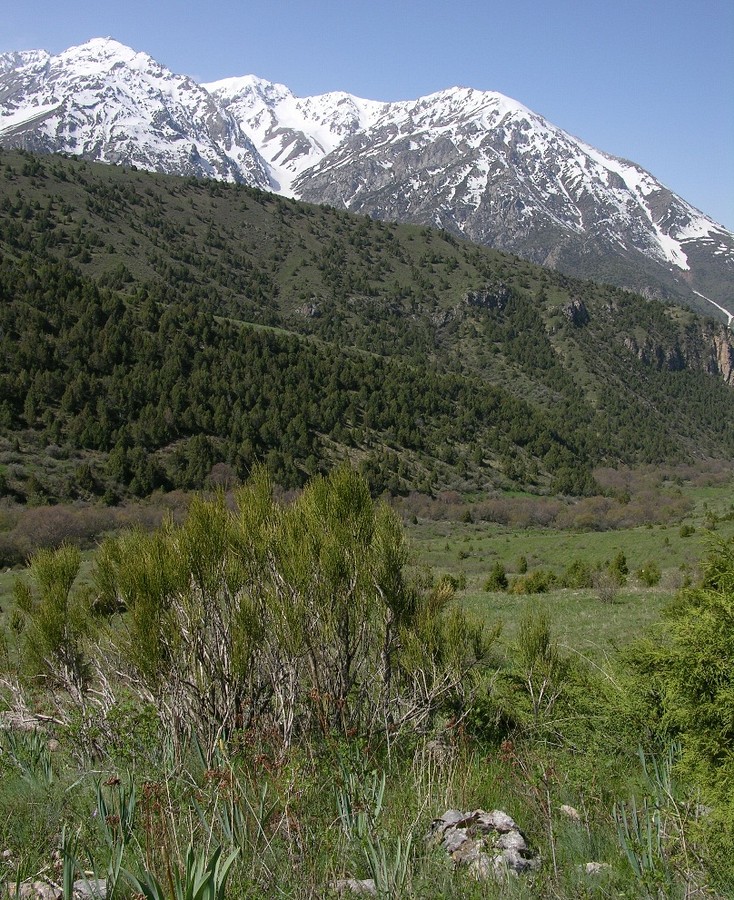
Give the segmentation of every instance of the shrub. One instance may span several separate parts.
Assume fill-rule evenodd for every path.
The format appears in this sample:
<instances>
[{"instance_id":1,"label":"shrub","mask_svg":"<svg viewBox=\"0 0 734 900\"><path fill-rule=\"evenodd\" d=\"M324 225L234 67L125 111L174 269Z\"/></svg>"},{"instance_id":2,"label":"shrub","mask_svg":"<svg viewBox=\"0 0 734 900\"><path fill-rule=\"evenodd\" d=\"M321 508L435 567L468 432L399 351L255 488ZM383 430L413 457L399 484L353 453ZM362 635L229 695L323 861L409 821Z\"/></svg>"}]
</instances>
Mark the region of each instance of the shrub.
<instances>
[{"instance_id":1,"label":"shrub","mask_svg":"<svg viewBox=\"0 0 734 900\"><path fill-rule=\"evenodd\" d=\"M620 550L612 560L606 564L607 571L620 587L626 585L626 578L629 573L629 570L625 554Z\"/></svg>"},{"instance_id":2,"label":"shrub","mask_svg":"<svg viewBox=\"0 0 734 900\"><path fill-rule=\"evenodd\" d=\"M582 560L574 560L566 569L561 579L563 586L572 589L589 588L593 586L593 573L589 564Z\"/></svg>"},{"instance_id":3,"label":"shrub","mask_svg":"<svg viewBox=\"0 0 734 900\"><path fill-rule=\"evenodd\" d=\"M466 590L467 582L466 574L463 572L457 576L449 574L444 575L442 580L446 582L454 590Z\"/></svg>"},{"instance_id":4,"label":"shrub","mask_svg":"<svg viewBox=\"0 0 734 900\"><path fill-rule=\"evenodd\" d=\"M537 727L549 716L560 696L568 676L569 666L568 660L562 655L552 635L550 618L546 610L540 607L535 606L526 608L519 622L517 644L518 670L515 675L515 680L523 687L531 706L533 724Z\"/></svg>"},{"instance_id":5,"label":"shrub","mask_svg":"<svg viewBox=\"0 0 734 900\"><path fill-rule=\"evenodd\" d=\"M734 629L732 625L732 611L734 607L734 539L713 541L703 567L703 577L699 588L682 590L669 610L663 640L644 640L628 651L627 657L637 674L640 688L637 693L646 698L645 722L656 722L658 736L667 738L672 734L680 741L682 753L677 772L687 776L700 791L704 803L712 807L700 824L711 850L710 859L728 888L720 895L730 896L734 881L734 806L731 795L731 785L734 779L734 721L732 717L732 699L734 695Z\"/></svg>"},{"instance_id":6,"label":"shrub","mask_svg":"<svg viewBox=\"0 0 734 900\"><path fill-rule=\"evenodd\" d=\"M414 587L405 577L406 545L397 516L384 504L373 505L365 479L348 469L338 469L326 478L316 477L289 507L275 503L267 473L261 469L235 495L235 509L229 509L222 494L210 501L196 499L181 526L169 522L152 535L139 531L106 541L99 550L95 579L99 605L109 610L126 609L126 632L117 638L117 665L127 668L143 699L152 700L178 736L195 730L211 754L220 737L238 727L270 727L286 749L299 734L326 732L369 734L380 727L392 731L404 724L425 724L444 703L461 704L473 671L483 661L488 647L481 628L470 625L461 611L451 607L454 589L446 579L431 588Z\"/></svg>"},{"instance_id":7,"label":"shrub","mask_svg":"<svg viewBox=\"0 0 734 900\"><path fill-rule=\"evenodd\" d=\"M14 595L17 607L27 618L29 625L25 632L24 662L31 674L42 678L53 685L61 685L77 697L81 695L88 677L82 642L89 625L89 608L83 597L71 591L79 571L81 557L77 548L63 544L58 550L39 550L32 559L30 566L30 583L19 578L15 584Z\"/></svg>"},{"instance_id":8,"label":"shrub","mask_svg":"<svg viewBox=\"0 0 734 900\"><path fill-rule=\"evenodd\" d=\"M659 583L661 578L661 571L659 565L654 561L649 561L635 572L637 578L644 584L649 587L653 587Z\"/></svg>"},{"instance_id":9,"label":"shrub","mask_svg":"<svg viewBox=\"0 0 734 900\"><path fill-rule=\"evenodd\" d=\"M515 578L508 589L511 594L522 595L545 593L556 583L556 576L551 572L547 570L536 570L529 574Z\"/></svg>"},{"instance_id":10,"label":"shrub","mask_svg":"<svg viewBox=\"0 0 734 900\"><path fill-rule=\"evenodd\" d=\"M0 533L0 567L15 567L23 564L26 554L22 545L10 534Z\"/></svg>"},{"instance_id":11,"label":"shrub","mask_svg":"<svg viewBox=\"0 0 734 900\"><path fill-rule=\"evenodd\" d=\"M613 603L618 597L620 587L620 583L617 576L608 569L600 569L595 572L593 576L593 586L599 600L604 603Z\"/></svg>"},{"instance_id":12,"label":"shrub","mask_svg":"<svg viewBox=\"0 0 734 900\"><path fill-rule=\"evenodd\" d=\"M490 571L490 573L484 584L484 591L488 592L505 591L508 586L508 582L504 566L500 561L496 561Z\"/></svg>"}]
</instances>

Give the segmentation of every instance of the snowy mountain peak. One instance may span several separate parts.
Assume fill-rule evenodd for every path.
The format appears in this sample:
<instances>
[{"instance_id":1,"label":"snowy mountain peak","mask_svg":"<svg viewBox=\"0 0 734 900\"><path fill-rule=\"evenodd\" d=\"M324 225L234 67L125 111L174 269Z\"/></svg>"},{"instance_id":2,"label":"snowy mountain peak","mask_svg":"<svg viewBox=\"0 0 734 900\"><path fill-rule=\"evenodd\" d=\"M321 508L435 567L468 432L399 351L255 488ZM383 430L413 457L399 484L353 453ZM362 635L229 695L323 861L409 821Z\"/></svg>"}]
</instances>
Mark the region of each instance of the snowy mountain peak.
<instances>
[{"instance_id":1,"label":"snowy mountain peak","mask_svg":"<svg viewBox=\"0 0 734 900\"><path fill-rule=\"evenodd\" d=\"M175 74L150 57L109 37L97 38L53 56L40 50L0 54L0 143L43 152L63 151L106 162L128 164L163 172L238 181L319 203L328 203L375 217L435 225L470 238L585 277L602 277L650 293L696 297L692 302L734 311L734 235L688 204L636 164L596 150L504 94L456 86L408 101L379 102L338 91L298 98L286 85L249 75L199 85L185 75Z\"/></svg>"},{"instance_id":2,"label":"snowy mountain peak","mask_svg":"<svg viewBox=\"0 0 734 900\"><path fill-rule=\"evenodd\" d=\"M298 98L285 86L249 75L239 78L231 78L204 85L212 95L248 132L268 163L273 185L281 194L292 195L291 185L297 177L339 146L345 138L367 126L386 105L379 102L364 100L343 92L332 92L317 96Z\"/></svg>"},{"instance_id":3,"label":"snowy mountain peak","mask_svg":"<svg viewBox=\"0 0 734 900\"><path fill-rule=\"evenodd\" d=\"M225 78L214 82L201 84L204 88L214 95L229 98L230 102L248 97L257 97L264 102L269 104L278 102L286 98L294 97L292 93L288 87L282 84L268 81L255 75L248 75Z\"/></svg>"},{"instance_id":4,"label":"snowy mountain peak","mask_svg":"<svg viewBox=\"0 0 734 900\"><path fill-rule=\"evenodd\" d=\"M187 76L172 73L148 55L132 49L111 38L96 38L51 57L22 59L15 68L0 74L0 141L40 152L61 150L105 162L131 164L163 172L242 181L262 187L271 186L265 164L239 125L223 112L206 90Z\"/></svg>"},{"instance_id":5,"label":"snowy mountain peak","mask_svg":"<svg viewBox=\"0 0 734 900\"><path fill-rule=\"evenodd\" d=\"M118 58L125 61L129 61L137 56L146 56L146 54L137 51L109 36L90 39L82 44L73 46L60 53L57 58L61 61L95 59L101 61Z\"/></svg>"}]
</instances>

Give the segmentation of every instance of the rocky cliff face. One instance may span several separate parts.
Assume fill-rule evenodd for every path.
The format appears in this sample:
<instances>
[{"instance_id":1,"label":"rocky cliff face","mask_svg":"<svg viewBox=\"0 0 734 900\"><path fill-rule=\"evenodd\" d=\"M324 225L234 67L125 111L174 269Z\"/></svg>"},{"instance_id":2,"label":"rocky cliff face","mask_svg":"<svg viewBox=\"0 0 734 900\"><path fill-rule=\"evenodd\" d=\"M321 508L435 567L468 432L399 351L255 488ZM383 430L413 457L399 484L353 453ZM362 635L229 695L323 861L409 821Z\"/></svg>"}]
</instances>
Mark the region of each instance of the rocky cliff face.
<instances>
[{"instance_id":1,"label":"rocky cliff face","mask_svg":"<svg viewBox=\"0 0 734 900\"><path fill-rule=\"evenodd\" d=\"M734 387L734 337L727 327L716 323L700 322L693 328L687 328L674 343L661 342L649 336L642 341L631 335L624 336L623 344L627 350L645 363L673 371L678 371L688 368L698 370L719 377L727 384Z\"/></svg>"}]
</instances>

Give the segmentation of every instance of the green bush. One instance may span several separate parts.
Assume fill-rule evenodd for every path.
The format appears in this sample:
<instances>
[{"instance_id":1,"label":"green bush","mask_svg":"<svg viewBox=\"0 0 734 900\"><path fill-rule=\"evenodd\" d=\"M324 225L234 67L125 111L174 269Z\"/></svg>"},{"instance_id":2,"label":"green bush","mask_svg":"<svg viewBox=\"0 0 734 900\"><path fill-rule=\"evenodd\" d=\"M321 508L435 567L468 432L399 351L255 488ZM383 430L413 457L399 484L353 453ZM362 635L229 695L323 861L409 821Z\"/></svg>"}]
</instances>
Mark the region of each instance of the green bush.
<instances>
[{"instance_id":1,"label":"green bush","mask_svg":"<svg viewBox=\"0 0 734 900\"><path fill-rule=\"evenodd\" d=\"M636 577L644 584L649 587L653 587L659 583L661 578L661 571L659 565L654 561L649 561L636 571Z\"/></svg>"},{"instance_id":2,"label":"green bush","mask_svg":"<svg viewBox=\"0 0 734 900\"><path fill-rule=\"evenodd\" d=\"M500 561L496 561L493 565L489 575L484 583L484 591L489 592L496 592L506 590L508 586L508 581L504 566Z\"/></svg>"},{"instance_id":3,"label":"green bush","mask_svg":"<svg viewBox=\"0 0 734 900\"><path fill-rule=\"evenodd\" d=\"M141 689L141 699L152 699L177 735L196 732L210 752L221 735L238 728L268 725L287 748L298 735L331 732L350 734L428 721L440 707L465 695L473 669L482 663L487 647L482 630L451 605L455 588L447 578L428 589L411 584L404 573L407 551L399 519L385 504L373 504L365 479L347 468L313 479L294 503L284 507L274 501L268 474L261 468L236 494L236 506L230 511L222 494L213 500L196 499L182 525L167 524L151 535L136 531L104 542L98 553L94 576L99 608L124 610L126 628L113 637L113 655ZM413 698L397 705L397 696Z\"/></svg>"},{"instance_id":4,"label":"green bush","mask_svg":"<svg viewBox=\"0 0 734 900\"><path fill-rule=\"evenodd\" d=\"M607 570L620 587L625 585L629 570L625 554L620 550L611 561L608 561L606 566Z\"/></svg>"},{"instance_id":5,"label":"green bush","mask_svg":"<svg viewBox=\"0 0 734 900\"><path fill-rule=\"evenodd\" d=\"M710 855L717 880L726 886L725 895L729 897L734 886L734 810L730 786L734 781L734 719L732 715L734 692L734 539L714 541L703 566L703 578L699 587L684 589L671 607L662 639L640 641L626 656L636 676L637 690L646 707L641 714L660 739L676 738L682 746L678 772L700 791L704 803L711 805L711 812L698 824L704 843L716 848L717 855Z\"/></svg>"},{"instance_id":6,"label":"green bush","mask_svg":"<svg viewBox=\"0 0 734 900\"><path fill-rule=\"evenodd\" d=\"M90 624L89 604L84 593L72 591L81 565L81 555L78 548L63 544L58 550L41 549L33 557L29 567L30 581L19 579L15 581L14 594L17 608L25 617L28 627L23 629L23 660L28 674L42 679L51 685L60 686L79 696L84 689L88 680L87 661L84 654L83 641Z\"/></svg>"},{"instance_id":7,"label":"green bush","mask_svg":"<svg viewBox=\"0 0 734 900\"><path fill-rule=\"evenodd\" d=\"M570 589L574 589L589 588L593 586L593 571L591 567L587 562L577 559L567 566L561 579L563 586Z\"/></svg>"},{"instance_id":8,"label":"green bush","mask_svg":"<svg viewBox=\"0 0 734 900\"><path fill-rule=\"evenodd\" d=\"M545 593L555 585L557 580L555 574L548 570L543 570L539 569L525 575L515 578L509 586L509 593L519 595L525 595Z\"/></svg>"}]
</instances>

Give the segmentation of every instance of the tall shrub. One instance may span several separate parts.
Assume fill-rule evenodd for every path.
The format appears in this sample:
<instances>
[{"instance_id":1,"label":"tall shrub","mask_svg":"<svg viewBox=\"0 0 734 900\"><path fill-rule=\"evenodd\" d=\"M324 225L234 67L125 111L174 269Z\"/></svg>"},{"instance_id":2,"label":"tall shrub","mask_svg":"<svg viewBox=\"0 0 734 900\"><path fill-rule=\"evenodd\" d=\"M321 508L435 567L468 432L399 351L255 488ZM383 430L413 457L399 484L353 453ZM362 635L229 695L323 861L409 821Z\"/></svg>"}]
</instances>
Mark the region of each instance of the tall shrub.
<instances>
[{"instance_id":1,"label":"tall shrub","mask_svg":"<svg viewBox=\"0 0 734 900\"><path fill-rule=\"evenodd\" d=\"M88 605L83 593L74 593L72 589L79 573L81 558L79 550L69 545L63 545L55 550L43 549L34 554L29 567L30 580L18 579L15 584L14 595L17 606L25 618L25 631L22 657L27 673L41 679L55 687L60 686L68 690L78 699L84 691L89 676L83 649L83 639L89 624Z\"/></svg>"},{"instance_id":2,"label":"tall shrub","mask_svg":"<svg viewBox=\"0 0 734 900\"><path fill-rule=\"evenodd\" d=\"M150 536L138 531L106 542L98 556L95 579L100 609L120 611L120 625L111 631L119 665L140 695L155 703L179 735L194 729L210 748L232 729L266 724L277 730L285 747L297 733L337 731L343 734L389 732L407 722L425 722L442 703L460 700L487 651L482 632L452 607L452 591L443 582L431 590L417 590L405 576L406 545L399 519L385 504L373 504L365 480L349 468L340 468L327 477L316 477L290 507L275 503L266 471L260 469L237 494L235 508L229 510L223 497L196 500L182 526L169 523Z\"/></svg>"},{"instance_id":3,"label":"tall shrub","mask_svg":"<svg viewBox=\"0 0 734 900\"><path fill-rule=\"evenodd\" d=\"M703 576L700 586L682 591L672 607L659 639L639 643L628 655L637 679L638 693L647 699L647 722L655 722L657 734L678 740L681 747L680 772L694 788L701 791L709 809L702 822L707 841L714 850L708 859L716 878L727 885L726 896L734 887L734 740L734 539L714 541L702 567Z\"/></svg>"}]
</instances>

